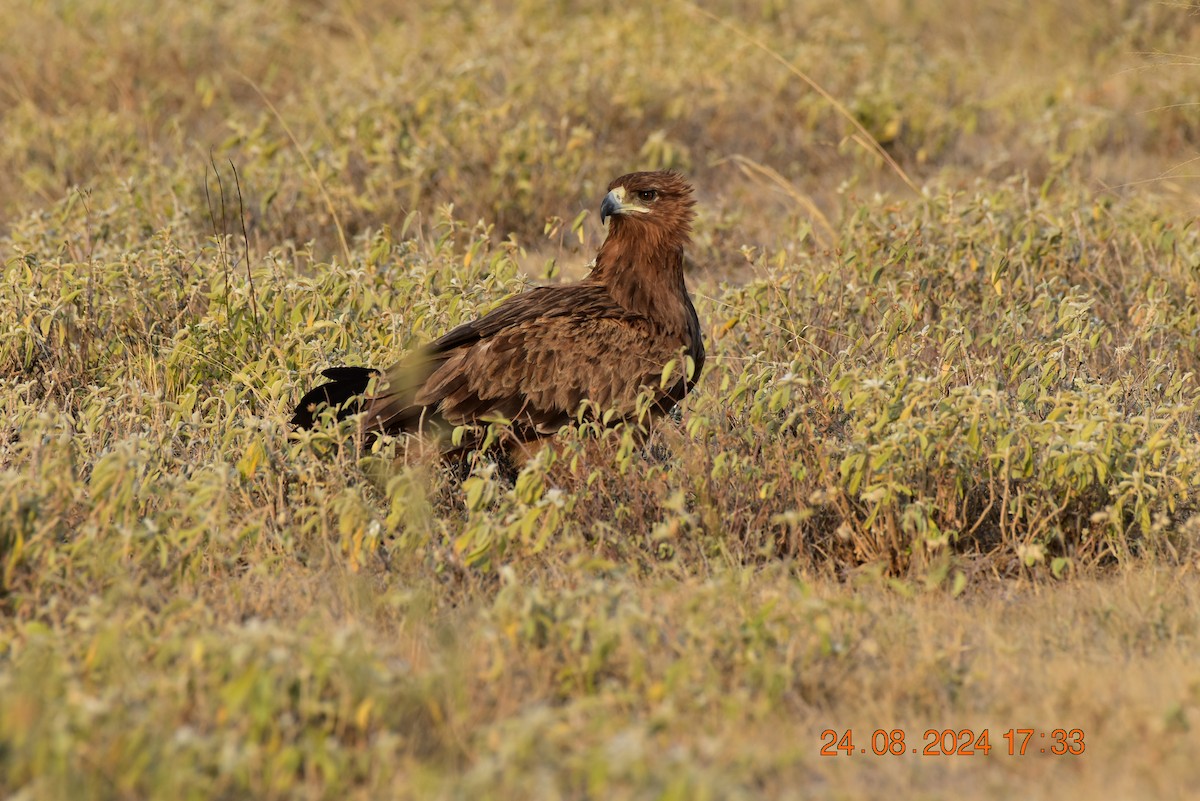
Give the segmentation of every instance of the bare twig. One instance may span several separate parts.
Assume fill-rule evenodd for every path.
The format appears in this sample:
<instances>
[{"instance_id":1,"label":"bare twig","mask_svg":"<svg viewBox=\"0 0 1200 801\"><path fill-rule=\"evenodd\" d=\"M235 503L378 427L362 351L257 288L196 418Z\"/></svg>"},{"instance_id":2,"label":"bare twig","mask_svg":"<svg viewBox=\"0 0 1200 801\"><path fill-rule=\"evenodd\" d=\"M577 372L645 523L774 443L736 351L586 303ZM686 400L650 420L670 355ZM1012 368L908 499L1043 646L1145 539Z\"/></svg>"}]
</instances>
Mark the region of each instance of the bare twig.
<instances>
[{"instance_id":1,"label":"bare twig","mask_svg":"<svg viewBox=\"0 0 1200 801\"><path fill-rule=\"evenodd\" d=\"M684 4L696 12L718 24L738 37L758 48L799 78L834 107L837 113L850 123L868 146L883 159L901 180L917 195L921 195L921 191L907 174L883 147L865 128L844 105L812 78L763 41L717 15L700 7L690 0L681 0Z\"/></svg>"},{"instance_id":2,"label":"bare twig","mask_svg":"<svg viewBox=\"0 0 1200 801\"><path fill-rule=\"evenodd\" d=\"M344 230L335 207L325 185L298 139L279 111L258 85L246 75L239 73L240 77L257 93L281 125L299 154L309 172L316 184L334 223L346 264L350 264L351 256Z\"/></svg>"},{"instance_id":3,"label":"bare twig","mask_svg":"<svg viewBox=\"0 0 1200 801\"><path fill-rule=\"evenodd\" d=\"M814 228L814 233L820 245L825 248L832 248L837 240L837 235L833 227L811 198L801 192L779 172L742 154L735 154L724 159L734 164L750 179L764 179L775 185L779 190L791 198L810 215L813 220L819 224L819 230Z\"/></svg>"},{"instance_id":4,"label":"bare twig","mask_svg":"<svg viewBox=\"0 0 1200 801\"><path fill-rule=\"evenodd\" d=\"M211 196L209 186L209 165L205 165L204 187L207 207L215 241L217 245L218 259L224 271L226 289L224 299L227 321L231 320L232 316L229 295L229 289L231 282L231 276L225 252L223 231L225 227L224 222L224 212L223 187L221 183L219 173L216 169L215 161L210 150L210 162L216 177L222 196L222 220L221 229L218 231L215 209Z\"/></svg>"},{"instance_id":5,"label":"bare twig","mask_svg":"<svg viewBox=\"0 0 1200 801\"><path fill-rule=\"evenodd\" d=\"M236 167L230 158L228 160L235 182L239 204L239 215L243 236L246 269L252 310L256 334L261 335L262 331L258 314L256 294L251 267L251 262L242 191L240 185L240 179Z\"/></svg>"}]
</instances>

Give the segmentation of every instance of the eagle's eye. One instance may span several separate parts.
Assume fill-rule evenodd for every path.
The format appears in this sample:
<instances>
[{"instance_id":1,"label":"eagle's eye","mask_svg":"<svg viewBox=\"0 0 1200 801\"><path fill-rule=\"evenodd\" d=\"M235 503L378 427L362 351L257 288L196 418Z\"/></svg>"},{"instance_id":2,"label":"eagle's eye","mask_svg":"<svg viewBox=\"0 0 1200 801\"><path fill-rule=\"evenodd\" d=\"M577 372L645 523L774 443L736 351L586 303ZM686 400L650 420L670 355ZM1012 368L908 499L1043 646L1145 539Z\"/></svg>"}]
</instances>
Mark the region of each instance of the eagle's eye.
<instances>
[{"instance_id":1,"label":"eagle's eye","mask_svg":"<svg viewBox=\"0 0 1200 801\"><path fill-rule=\"evenodd\" d=\"M637 194L640 199L644 202L651 202L657 199L658 194L657 190L650 189L648 190L639 190Z\"/></svg>"}]
</instances>

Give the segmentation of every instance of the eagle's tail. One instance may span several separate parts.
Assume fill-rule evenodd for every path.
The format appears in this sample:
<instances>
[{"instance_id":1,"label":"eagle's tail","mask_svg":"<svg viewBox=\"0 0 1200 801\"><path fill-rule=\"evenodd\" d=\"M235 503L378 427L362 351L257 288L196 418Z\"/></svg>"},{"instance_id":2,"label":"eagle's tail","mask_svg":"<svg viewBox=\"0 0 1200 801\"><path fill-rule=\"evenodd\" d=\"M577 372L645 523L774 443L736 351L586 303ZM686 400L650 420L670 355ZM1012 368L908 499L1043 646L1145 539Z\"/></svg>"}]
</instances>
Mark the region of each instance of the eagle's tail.
<instances>
[{"instance_id":1,"label":"eagle's tail","mask_svg":"<svg viewBox=\"0 0 1200 801\"><path fill-rule=\"evenodd\" d=\"M317 414L322 405L326 405L337 410L337 419L342 420L361 411L361 397L366 391L370 380L379 374L379 370L363 367L336 367L323 370L322 375L331 380L314 388L305 394L298 403L291 421L292 425L304 429L311 429L315 423Z\"/></svg>"}]
</instances>

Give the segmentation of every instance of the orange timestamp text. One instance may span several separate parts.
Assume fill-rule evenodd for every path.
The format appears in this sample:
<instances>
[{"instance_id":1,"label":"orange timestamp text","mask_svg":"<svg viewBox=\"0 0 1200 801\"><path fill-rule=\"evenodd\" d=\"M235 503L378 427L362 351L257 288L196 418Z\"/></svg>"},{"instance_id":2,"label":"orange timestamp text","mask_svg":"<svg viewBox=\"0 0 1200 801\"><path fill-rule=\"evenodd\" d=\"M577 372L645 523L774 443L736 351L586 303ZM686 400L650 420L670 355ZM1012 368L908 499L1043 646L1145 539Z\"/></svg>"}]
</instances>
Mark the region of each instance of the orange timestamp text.
<instances>
[{"instance_id":1,"label":"orange timestamp text","mask_svg":"<svg viewBox=\"0 0 1200 801\"><path fill-rule=\"evenodd\" d=\"M821 732L820 756L846 756L870 754L878 756L912 754L927 756L988 756L994 748L1010 756L1024 756L1028 754L1044 754L1078 756L1083 754L1085 749L1085 735L1083 730L1058 728L1047 730L1031 728L1011 728L1003 732L1000 738L1004 743L992 746L990 729L977 730L965 729L926 729L918 743L910 742L904 729L875 729L864 740L856 741L853 729L838 730L826 729Z\"/></svg>"}]
</instances>

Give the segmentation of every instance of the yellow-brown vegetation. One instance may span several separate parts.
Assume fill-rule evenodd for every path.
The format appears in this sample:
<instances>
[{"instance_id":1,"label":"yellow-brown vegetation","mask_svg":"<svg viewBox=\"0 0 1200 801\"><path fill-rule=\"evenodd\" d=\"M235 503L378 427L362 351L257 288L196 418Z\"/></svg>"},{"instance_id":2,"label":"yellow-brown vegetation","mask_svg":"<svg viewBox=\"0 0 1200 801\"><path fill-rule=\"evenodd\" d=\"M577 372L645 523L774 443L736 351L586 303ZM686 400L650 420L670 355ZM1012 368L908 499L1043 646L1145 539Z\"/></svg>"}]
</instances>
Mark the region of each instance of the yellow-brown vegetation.
<instances>
[{"instance_id":1,"label":"yellow-brown vegetation","mask_svg":"<svg viewBox=\"0 0 1200 801\"><path fill-rule=\"evenodd\" d=\"M415 2L8 0L0 9L0 791L19 798L538 798L1185 797L1200 784L1200 583L1200 420L1200 234L1196 222L1200 19L1186 6L1106 0L1082 11L1070 4L721 0L713 3ZM482 458L463 476L430 462L396 466L394 441L360 454L346 425L293 434L285 422L301 388L330 363L384 365L529 283L579 276L601 236L595 209L612 176L668 166L688 173L700 197L689 275L710 353L701 384L645 448L631 431L570 430L514 477ZM872 755L872 732L904 730L907 746L924 746L924 731L989 729L992 752L972 756ZM1008 756L1003 732L1019 728L1081 730L1084 754ZM862 754L820 757L824 730L851 731Z\"/></svg>"}]
</instances>

